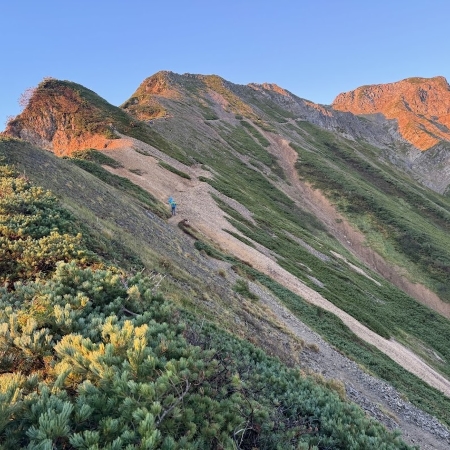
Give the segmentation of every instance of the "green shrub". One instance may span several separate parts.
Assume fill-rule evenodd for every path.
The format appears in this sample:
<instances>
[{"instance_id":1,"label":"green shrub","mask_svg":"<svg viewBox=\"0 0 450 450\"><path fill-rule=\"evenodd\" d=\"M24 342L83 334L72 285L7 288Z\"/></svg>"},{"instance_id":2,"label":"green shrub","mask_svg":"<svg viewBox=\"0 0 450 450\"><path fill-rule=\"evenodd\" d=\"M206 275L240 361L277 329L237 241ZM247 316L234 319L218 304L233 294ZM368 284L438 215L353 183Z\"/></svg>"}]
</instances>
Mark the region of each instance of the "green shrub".
<instances>
[{"instance_id":1,"label":"green shrub","mask_svg":"<svg viewBox=\"0 0 450 450\"><path fill-rule=\"evenodd\" d=\"M187 179L191 179L190 175L185 173L162 161L159 161L158 163L159 165L167 170L171 171L171 172L176 174L181 177Z\"/></svg>"},{"instance_id":2,"label":"green shrub","mask_svg":"<svg viewBox=\"0 0 450 450\"><path fill-rule=\"evenodd\" d=\"M99 259L93 253L88 251L82 246L80 234L73 235L73 217L58 205L57 200L47 191L31 186L28 181L17 177L14 171L3 170L0 180L0 190L2 194L0 198L0 285L7 285L11 290L15 281L33 279L38 276L45 277L54 271L59 261L76 261L79 265L86 266L99 263Z\"/></svg>"},{"instance_id":3,"label":"green shrub","mask_svg":"<svg viewBox=\"0 0 450 450\"><path fill-rule=\"evenodd\" d=\"M101 165L106 165L115 168L120 168L124 166L119 162L99 151L94 149L85 149L87 150L82 150L71 153L71 158L74 159L84 160L91 161L97 163Z\"/></svg>"},{"instance_id":4,"label":"green shrub","mask_svg":"<svg viewBox=\"0 0 450 450\"><path fill-rule=\"evenodd\" d=\"M234 290L241 295L252 300L257 300L258 296L257 295L252 293L249 288L248 282L242 279L238 279L235 284L234 286Z\"/></svg>"},{"instance_id":5,"label":"green shrub","mask_svg":"<svg viewBox=\"0 0 450 450\"><path fill-rule=\"evenodd\" d=\"M127 178L112 174L96 163L88 160L76 158L72 160L76 165L99 178L103 181L125 192L133 197L160 217L165 218L169 217L170 215L166 207L151 194L134 183Z\"/></svg>"}]
</instances>

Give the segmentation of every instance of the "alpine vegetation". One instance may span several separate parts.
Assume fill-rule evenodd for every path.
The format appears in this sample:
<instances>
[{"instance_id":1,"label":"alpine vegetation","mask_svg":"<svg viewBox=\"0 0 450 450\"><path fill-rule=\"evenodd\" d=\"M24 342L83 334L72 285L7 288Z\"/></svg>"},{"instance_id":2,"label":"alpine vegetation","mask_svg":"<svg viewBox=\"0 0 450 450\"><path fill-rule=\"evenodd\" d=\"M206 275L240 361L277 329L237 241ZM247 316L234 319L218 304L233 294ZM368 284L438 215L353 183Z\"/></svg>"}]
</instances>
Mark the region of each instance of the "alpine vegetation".
<instances>
[{"instance_id":1,"label":"alpine vegetation","mask_svg":"<svg viewBox=\"0 0 450 450\"><path fill-rule=\"evenodd\" d=\"M141 273L127 273L89 249L73 216L59 204L54 195L33 185L10 165L2 164L0 168L0 411L0 449L111 449L336 449L409 449L396 433L389 432L355 405L296 369L289 368L246 341L241 340L198 318L162 297L154 280Z\"/></svg>"}]
</instances>

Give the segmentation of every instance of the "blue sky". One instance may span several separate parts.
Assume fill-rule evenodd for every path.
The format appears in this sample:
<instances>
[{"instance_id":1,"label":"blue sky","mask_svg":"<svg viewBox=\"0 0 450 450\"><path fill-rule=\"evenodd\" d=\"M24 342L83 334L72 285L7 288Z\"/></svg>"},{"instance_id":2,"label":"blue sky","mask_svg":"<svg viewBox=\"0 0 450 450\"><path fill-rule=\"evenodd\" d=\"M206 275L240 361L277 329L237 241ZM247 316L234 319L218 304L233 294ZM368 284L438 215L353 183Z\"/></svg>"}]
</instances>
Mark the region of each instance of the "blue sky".
<instances>
[{"instance_id":1,"label":"blue sky","mask_svg":"<svg viewBox=\"0 0 450 450\"><path fill-rule=\"evenodd\" d=\"M46 76L77 82L94 91L114 105L123 103L145 78L162 69L180 73L216 74L236 84L273 82L302 97L318 103L330 104L336 95L362 85L392 82L414 76L431 77L441 74L450 80L450 40L449 33L450 3L446 0L280 0L276 1L236 0L219 1L187 0L162 1L144 0L58 0L0 0L1 61L0 66L0 130L4 129L7 116L19 114L20 110L17 100L25 89L36 85Z\"/></svg>"}]
</instances>

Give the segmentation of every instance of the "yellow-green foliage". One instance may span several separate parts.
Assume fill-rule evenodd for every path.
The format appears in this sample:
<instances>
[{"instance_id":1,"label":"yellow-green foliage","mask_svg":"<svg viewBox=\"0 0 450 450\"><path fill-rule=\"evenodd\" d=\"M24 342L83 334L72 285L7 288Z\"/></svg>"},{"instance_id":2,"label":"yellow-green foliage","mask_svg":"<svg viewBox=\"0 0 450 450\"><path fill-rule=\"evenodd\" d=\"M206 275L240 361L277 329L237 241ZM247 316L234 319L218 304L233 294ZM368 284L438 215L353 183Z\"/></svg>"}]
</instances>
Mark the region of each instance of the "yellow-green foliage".
<instances>
[{"instance_id":1,"label":"yellow-green foliage","mask_svg":"<svg viewBox=\"0 0 450 450\"><path fill-rule=\"evenodd\" d=\"M50 194L34 188L25 180L17 178L13 170L3 167L1 198L1 261L4 280L16 284L0 288L0 449L128 449L267 449L321 448L408 449L397 435L389 433L379 424L366 418L363 412L354 405L341 401L337 395L268 357L262 351L223 332L208 323L196 324L196 319L179 310L155 292L153 281L140 275L126 277L117 269L102 268L95 264L95 257L82 247L81 236L70 235L71 219Z\"/></svg>"},{"instance_id":2,"label":"yellow-green foliage","mask_svg":"<svg viewBox=\"0 0 450 450\"><path fill-rule=\"evenodd\" d=\"M70 233L72 220L67 212L58 207L54 196L40 188L33 187L25 178L18 177L12 168L2 165L0 183L0 283L12 285L15 281L46 275L54 270L58 261L73 261L86 266L98 261L94 254L81 247L81 235Z\"/></svg>"},{"instance_id":3,"label":"yellow-green foliage","mask_svg":"<svg viewBox=\"0 0 450 450\"><path fill-rule=\"evenodd\" d=\"M226 86L223 79L218 76L214 75L206 76L203 79L206 86L223 96L223 98L227 100L230 108L233 113L254 119L257 119L256 115L253 111L251 107L245 103Z\"/></svg>"}]
</instances>

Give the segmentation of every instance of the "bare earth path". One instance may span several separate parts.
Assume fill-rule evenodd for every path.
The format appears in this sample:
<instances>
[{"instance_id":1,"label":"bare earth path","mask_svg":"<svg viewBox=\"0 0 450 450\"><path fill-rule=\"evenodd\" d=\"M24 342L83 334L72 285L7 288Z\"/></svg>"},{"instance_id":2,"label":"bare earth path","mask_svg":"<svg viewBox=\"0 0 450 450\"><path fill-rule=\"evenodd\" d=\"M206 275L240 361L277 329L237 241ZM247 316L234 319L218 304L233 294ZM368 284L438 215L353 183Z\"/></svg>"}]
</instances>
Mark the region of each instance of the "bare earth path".
<instances>
[{"instance_id":1,"label":"bare earth path","mask_svg":"<svg viewBox=\"0 0 450 450\"><path fill-rule=\"evenodd\" d=\"M180 220L187 219L192 226L220 245L222 249L249 263L256 269L264 273L309 302L331 312L340 318L355 334L368 343L373 345L403 367L450 398L450 382L430 367L412 352L394 340L387 340L381 337L338 308L277 264L268 250L259 246L255 249L248 246L224 231L225 229L239 233L225 218L223 211L219 209L212 197L212 193L222 198L249 220L252 220L250 212L244 207L218 193L208 184L198 180L197 176L210 176L209 173L197 167L187 167L150 146L127 138L122 147L106 152L124 165L122 168L114 169L107 167L109 171L128 178L151 193L161 201L166 203L169 196L173 196L179 205L177 215L168 221L176 225ZM408 443L420 444L422 449L435 449L444 450L450 448L450 434L439 424L434 426L431 418L424 427L409 410L403 409L408 419L399 426L409 434ZM339 378L338 361L341 356L345 362L340 365L343 378L346 382L347 392L358 392L359 387L355 379L366 376L357 366L322 342L319 354L312 357L322 360L322 367L332 363L333 372ZM300 321L275 300L267 305L277 316L279 320L300 337L305 339L305 334L314 335ZM365 401L369 406L365 409L376 417L380 399L370 399L370 391L366 391L358 403L363 406ZM191 176L191 180L184 179L157 165L160 159ZM404 403L397 394L395 402L402 408ZM327 351L334 351L334 358L326 359ZM355 373L351 376L349 363ZM369 383L382 383L379 379ZM136 168L141 175L136 174ZM353 380L348 384L349 379Z\"/></svg>"},{"instance_id":2,"label":"bare earth path","mask_svg":"<svg viewBox=\"0 0 450 450\"><path fill-rule=\"evenodd\" d=\"M109 170L119 175L128 177L134 182L150 192L165 203L169 196L174 196L178 204L178 215L170 220L177 222L187 218L193 226L217 243L226 251L249 263L256 269L269 276L293 292L313 304L329 311L337 316L359 337L380 350L407 370L450 397L450 382L425 363L412 352L394 340L388 340L375 333L304 284L294 276L279 266L270 256L248 246L224 231L224 228L238 233L224 217L223 211L219 209L210 194L219 194L206 183L197 180L197 176L209 174L203 170L187 167L155 149L138 141L124 143L126 148L108 153L123 164L123 168ZM192 180L186 180L159 166L155 157L166 160L173 166L191 175ZM148 156L137 152L129 144L148 152ZM137 175L129 170L140 168L142 175Z\"/></svg>"}]
</instances>

